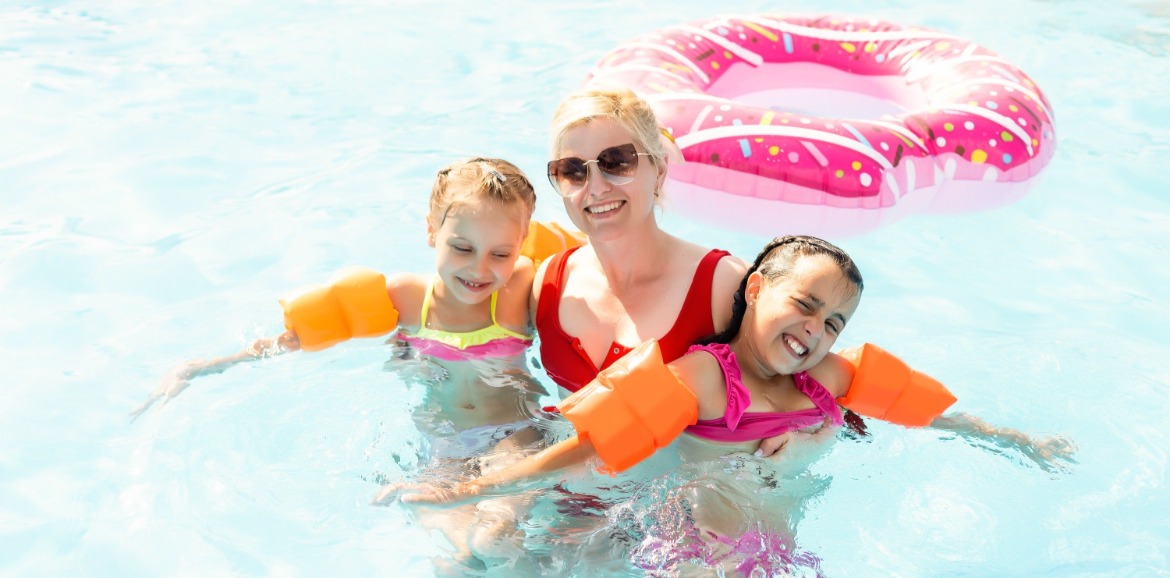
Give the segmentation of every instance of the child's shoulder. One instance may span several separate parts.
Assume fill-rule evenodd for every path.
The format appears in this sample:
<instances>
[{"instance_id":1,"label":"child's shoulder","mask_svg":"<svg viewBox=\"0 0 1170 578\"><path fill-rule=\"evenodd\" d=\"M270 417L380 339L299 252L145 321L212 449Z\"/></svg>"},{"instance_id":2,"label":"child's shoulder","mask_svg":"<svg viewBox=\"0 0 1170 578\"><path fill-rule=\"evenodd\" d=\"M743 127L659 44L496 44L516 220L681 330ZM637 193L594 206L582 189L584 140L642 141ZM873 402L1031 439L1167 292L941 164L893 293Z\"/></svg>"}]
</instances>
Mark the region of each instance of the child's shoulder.
<instances>
[{"instance_id":1,"label":"child's shoulder","mask_svg":"<svg viewBox=\"0 0 1170 578\"><path fill-rule=\"evenodd\" d=\"M387 292L395 308L399 313L399 325L410 327L417 326L420 312L426 292L431 282L432 274L406 273L395 273L387 275Z\"/></svg>"},{"instance_id":2,"label":"child's shoulder","mask_svg":"<svg viewBox=\"0 0 1170 578\"><path fill-rule=\"evenodd\" d=\"M725 406L727 391L724 373L718 360L712 353L702 350L696 350L685 355L668 364L677 377L693 391L698 398L700 410L712 406Z\"/></svg>"},{"instance_id":3,"label":"child's shoulder","mask_svg":"<svg viewBox=\"0 0 1170 578\"><path fill-rule=\"evenodd\" d=\"M848 392L852 380L853 372L852 365L844 358L834 353L828 353L822 361L808 371L809 375L829 391L835 398L843 396Z\"/></svg>"}]
</instances>

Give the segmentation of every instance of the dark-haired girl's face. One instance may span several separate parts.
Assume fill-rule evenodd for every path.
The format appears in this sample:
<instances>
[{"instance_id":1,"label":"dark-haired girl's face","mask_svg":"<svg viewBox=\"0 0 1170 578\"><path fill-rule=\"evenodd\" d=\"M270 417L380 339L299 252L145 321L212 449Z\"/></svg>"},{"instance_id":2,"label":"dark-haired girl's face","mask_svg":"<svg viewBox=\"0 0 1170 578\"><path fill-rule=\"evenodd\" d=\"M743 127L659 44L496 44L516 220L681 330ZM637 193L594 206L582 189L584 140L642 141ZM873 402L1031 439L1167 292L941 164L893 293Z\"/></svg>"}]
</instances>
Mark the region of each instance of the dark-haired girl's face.
<instances>
[{"instance_id":1,"label":"dark-haired girl's face","mask_svg":"<svg viewBox=\"0 0 1170 578\"><path fill-rule=\"evenodd\" d=\"M856 285L847 279L837 264L826 255L798 257L787 275L768 282L756 273L749 281L746 297L751 306L740 334L745 337L762 364L778 374L790 374L808 370L820 362L832 347L859 305L860 297Z\"/></svg>"}]
</instances>

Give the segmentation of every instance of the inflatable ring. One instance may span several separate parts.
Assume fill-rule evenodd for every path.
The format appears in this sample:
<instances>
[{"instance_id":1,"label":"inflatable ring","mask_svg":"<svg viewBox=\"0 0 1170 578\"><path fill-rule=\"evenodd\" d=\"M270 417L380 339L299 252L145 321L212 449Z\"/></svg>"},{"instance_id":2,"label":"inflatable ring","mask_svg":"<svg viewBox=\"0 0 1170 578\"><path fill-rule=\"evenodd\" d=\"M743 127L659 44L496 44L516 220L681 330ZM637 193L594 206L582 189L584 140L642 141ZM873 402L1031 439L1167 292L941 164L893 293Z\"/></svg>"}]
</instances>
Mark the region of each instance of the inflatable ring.
<instances>
[{"instance_id":1,"label":"inflatable ring","mask_svg":"<svg viewBox=\"0 0 1170 578\"><path fill-rule=\"evenodd\" d=\"M826 236L857 234L916 212L950 213L1002 206L1021 197L1055 151L1053 113L1042 92L1024 72L984 47L950 35L868 19L822 16L728 16L661 30L618 47L601 60L586 82L586 87L628 87L648 100L688 161L669 168L668 193L681 212L734 229L769 235L798 232ZM827 110L841 115L822 116Z\"/></svg>"}]
</instances>

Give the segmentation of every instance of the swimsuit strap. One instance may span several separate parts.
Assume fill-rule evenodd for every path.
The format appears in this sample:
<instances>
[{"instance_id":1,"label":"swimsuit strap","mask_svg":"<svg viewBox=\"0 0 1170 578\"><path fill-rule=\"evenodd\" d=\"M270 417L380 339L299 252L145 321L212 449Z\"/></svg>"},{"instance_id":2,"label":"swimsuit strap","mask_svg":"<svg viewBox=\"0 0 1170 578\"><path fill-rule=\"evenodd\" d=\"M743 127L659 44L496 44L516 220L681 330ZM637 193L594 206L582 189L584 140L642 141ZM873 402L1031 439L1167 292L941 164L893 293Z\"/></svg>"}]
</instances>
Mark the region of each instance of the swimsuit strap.
<instances>
[{"instance_id":1,"label":"swimsuit strap","mask_svg":"<svg viewBox=\"0 0 1170 578\"><path fill-rule=\"evenodd\" d=\"M793 379L797 389L806 395L822 413L830 417L834 425L840 425L844 422L841 412L832 394L806 371L793 374Z\"/></svg>"},{"instance_id":2,"label":"swimsuit strap","mask_svg":"<svg viewBox=\"0 0 1170 578\"><path fill-rule=\"evenodd\" d=\"M420 314L420 329L426 327L426 323L432 298L433 288L435 283L435 279L433 276L428 283L424 296Z\"/></svg>"},{"instance_id":3,"label":"swimsuit strap","mask_svg":"<svg viewBox=\"0 0 1170 578\"><path fill-rule=\"evenodd\" d=\"M497 295L498 292L494 291L490 297L490 313L492 324L492 326L500 326L496 319L496 315Z\"/></svg>"}]
</instances>

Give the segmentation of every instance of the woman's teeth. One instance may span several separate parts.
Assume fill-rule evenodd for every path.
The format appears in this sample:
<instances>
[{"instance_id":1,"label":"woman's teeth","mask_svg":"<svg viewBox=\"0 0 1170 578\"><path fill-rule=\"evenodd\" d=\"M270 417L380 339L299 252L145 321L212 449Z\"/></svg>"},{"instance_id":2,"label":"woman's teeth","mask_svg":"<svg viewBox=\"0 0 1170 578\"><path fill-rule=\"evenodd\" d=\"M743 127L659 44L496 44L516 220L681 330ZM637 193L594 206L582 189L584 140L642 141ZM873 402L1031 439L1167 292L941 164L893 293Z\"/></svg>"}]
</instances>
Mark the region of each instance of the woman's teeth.
<instances>
[{"instance_id":1,"label":"woman's teeth","mask_svg":"<svg viewBox=\"0 0 1170 578\"><path fill-rule=\"evenodd\" d=\"M621 206L621 201L614 201L614 202L603 204L605 205L600 205L589 207L586 210L592 214L599 214L611 211L616 209Z\"/></svg>"}]
</instances>

